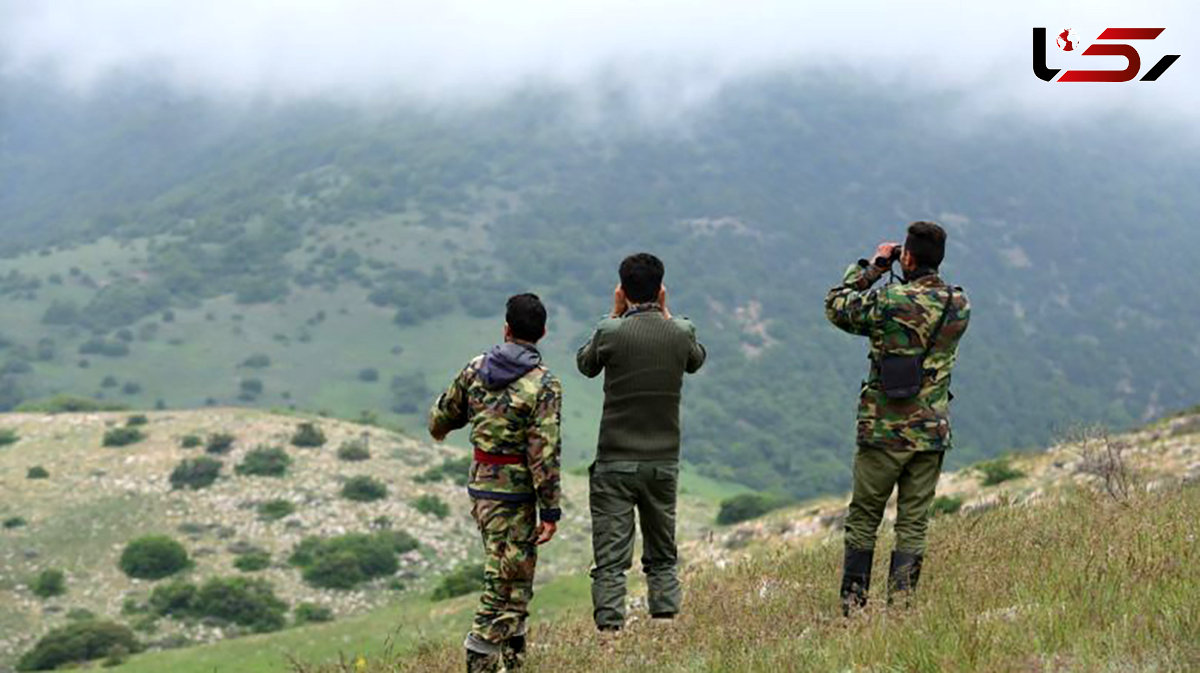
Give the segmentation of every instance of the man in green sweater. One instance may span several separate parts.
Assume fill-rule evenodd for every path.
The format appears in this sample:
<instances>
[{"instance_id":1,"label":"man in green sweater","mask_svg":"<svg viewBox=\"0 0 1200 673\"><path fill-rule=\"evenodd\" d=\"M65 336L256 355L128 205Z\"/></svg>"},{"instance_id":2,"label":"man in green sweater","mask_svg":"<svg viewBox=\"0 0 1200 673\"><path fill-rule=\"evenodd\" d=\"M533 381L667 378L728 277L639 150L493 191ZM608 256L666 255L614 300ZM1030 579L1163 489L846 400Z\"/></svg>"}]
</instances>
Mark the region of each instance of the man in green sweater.
<instances>
[{"instance_id":1,"label":"man in green sweater","mask_svg":"<svg viewBox=\"0 0 1200 673\"><path fill-rule=\"evenodd\" d=\"M679 404L684 373L696 373L705 362L706 350L696 339L694 325L685 318L672 316L667 306L663 262L648 252L628 256L619 267L620 283L614 292L614 310L598 324L590 340L576 353L579 372L590 378L605 372L605 396L596 459L590 469L590 507L593 529L594 568L591 573L595 624L602 632L622 629L625 618L626 573L633 562L635 509L644 540L642 562L648 585L648 607L653 618L671 619L680 611L681 591L677 571L675 520L680 443Z\"/></svg>"}]
</instances>

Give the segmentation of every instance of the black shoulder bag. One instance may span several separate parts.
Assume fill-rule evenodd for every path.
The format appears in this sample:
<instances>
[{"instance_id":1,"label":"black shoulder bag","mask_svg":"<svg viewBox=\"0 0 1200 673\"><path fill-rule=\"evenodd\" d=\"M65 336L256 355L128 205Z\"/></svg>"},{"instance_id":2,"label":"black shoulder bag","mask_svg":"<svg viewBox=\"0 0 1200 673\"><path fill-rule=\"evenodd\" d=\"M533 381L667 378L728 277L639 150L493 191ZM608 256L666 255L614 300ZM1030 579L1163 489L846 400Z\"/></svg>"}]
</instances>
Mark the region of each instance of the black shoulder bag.
<instances>
[{"instance_id":1,"label":"black shoulder bag","mask_svg":"<svg viewBox=\"0 0 1200 673\"><path fill-rule=\"evenodd\" d=\"M953 300L954 293L953 288L948 288L948 295L943 312L929 337L923 353L918 356L894 356L884 355L879 362L880 383L885 396L890 399L904 399L911 398L919 394L923 383L925 360L930 353L945 322Z\"/></svg>"}]
</instances>

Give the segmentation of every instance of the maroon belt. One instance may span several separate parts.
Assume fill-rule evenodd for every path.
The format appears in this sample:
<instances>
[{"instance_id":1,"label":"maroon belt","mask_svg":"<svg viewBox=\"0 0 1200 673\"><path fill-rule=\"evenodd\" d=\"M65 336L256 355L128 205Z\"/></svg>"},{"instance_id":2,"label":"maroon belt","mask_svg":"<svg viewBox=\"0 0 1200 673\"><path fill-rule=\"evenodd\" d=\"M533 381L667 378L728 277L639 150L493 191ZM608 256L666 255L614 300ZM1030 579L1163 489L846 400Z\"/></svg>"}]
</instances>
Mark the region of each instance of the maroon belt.
<instances>
[{"instance_id":1,"label":"maroon belt","mask_svg":"<svg viewBox=\"0 0 1200 673\"><path fill-rule=\"evenodd\" d=\"M512 465L524 463L524 457L519 455L509 455L488 453L476 448L474 451L474 460L479 463L495 465Z\"/></svg>"}]
</instances>

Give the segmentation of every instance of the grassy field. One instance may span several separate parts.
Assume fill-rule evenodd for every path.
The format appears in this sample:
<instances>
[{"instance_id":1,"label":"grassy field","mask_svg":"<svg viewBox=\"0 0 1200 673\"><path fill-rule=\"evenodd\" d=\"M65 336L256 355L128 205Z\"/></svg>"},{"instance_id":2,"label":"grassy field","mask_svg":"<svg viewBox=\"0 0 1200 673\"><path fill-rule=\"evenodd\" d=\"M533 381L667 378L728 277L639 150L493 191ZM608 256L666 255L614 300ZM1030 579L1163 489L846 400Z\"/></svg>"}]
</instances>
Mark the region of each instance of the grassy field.
<instances>
[{"instance_id":1,"label":"grassy field","mask_svg":"<svg viewBox=\"0 0 1200 673\"><path fill-rule=\"evenodd\" d=\"M1200 521L1200 488L1193 486L1138 495L1125 506L1092 491L1071 490L1058 499L1025 506L1014 505L936 519L921 589L910 608L885 607L881 589L886 571L886 553L877 554L873 600L867 611L847 621L839 615L837 585L841 557L840 538L834 536L817 545L775 548L771 553L757 553L722 569L711 566L688 575L685 614L673 624L659 625L638 617L617 639L600 639L592 630L586 602L534 627L530 671L1193 671L1200 667ZM459 643L448 640L390 658L373 658L365 668L332 664L301 666L304 672L458 671L463 667Z\"/></svg>"}]
</instances>

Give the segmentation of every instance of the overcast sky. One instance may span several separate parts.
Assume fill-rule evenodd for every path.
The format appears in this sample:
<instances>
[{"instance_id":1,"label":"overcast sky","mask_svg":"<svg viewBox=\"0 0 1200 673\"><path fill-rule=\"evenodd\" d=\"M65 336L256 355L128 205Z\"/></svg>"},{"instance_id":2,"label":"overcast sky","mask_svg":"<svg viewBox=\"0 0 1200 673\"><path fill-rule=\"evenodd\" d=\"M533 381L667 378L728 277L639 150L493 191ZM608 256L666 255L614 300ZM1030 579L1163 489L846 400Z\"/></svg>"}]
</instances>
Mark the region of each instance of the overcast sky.
<instances>
[{"instance_id":1,"label":"overcast sky","mask_svg":"<svg viewBox=\"0 0 1200 673\"><path fill-rule=\"evenodd\" d=\"M527 81L551 81L585 85L600 74L623 77L668 109L699 102L726 81L764 70L818 66L875 72L886 82L917 82L970 90L974 105L989 111L1014 107L1039 115L1069 115L1084 110L1128 109L1190 120L1200 97L1200 5L1174 0L1030 2L963 0L936 2L809 2L801 0L439 0L433 3L383 0L0 0L0 66L11 72L56 70L67 82L83 90L114 69L151 67L185 89L225 94L266 93L282 97L328 93L358 96L406 94L436 101L496 95ZM1145 73L1163 53L1183 55L1157 83L1095 84L1043 83L1031 74L1031 27L1046 26L1053 34L1070 27L1086 43L1106 27L1166 27L1158 40L1139 43ZM1056 49L1051 39L1050 67L1120 69L1123 58L1083 57Z\"/></svg>"}]
</instances>

